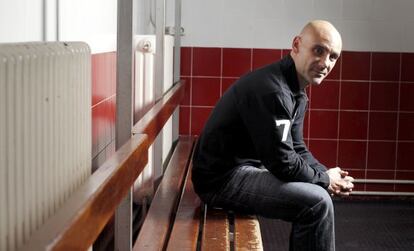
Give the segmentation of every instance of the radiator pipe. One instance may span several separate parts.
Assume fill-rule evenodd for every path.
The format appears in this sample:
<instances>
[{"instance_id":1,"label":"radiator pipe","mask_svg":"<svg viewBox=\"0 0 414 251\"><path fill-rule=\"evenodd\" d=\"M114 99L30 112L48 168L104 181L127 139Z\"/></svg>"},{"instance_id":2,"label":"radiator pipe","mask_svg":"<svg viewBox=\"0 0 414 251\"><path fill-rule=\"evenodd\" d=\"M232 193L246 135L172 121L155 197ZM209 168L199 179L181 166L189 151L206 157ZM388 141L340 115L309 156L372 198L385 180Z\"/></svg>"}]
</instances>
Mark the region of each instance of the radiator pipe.
<instances>
[{"instance_id":1,"label":"radiator pipe","mask_svg":"<svg viewBox=\"0 0 414 251\"><path fill-rule=\"evenodd\" d=\"M403 184L410 185L414 184L414 180L400 180L380 179L355 179L353 183L364 184ZM380 196L414 196L414 192L396 192L376 191L352 191L351 195L359 195Z\"/></svg>"},{"instance_id":2,"label":"radiator pipe","mask_svg":"<svg viewBox=\"0 0 414 251\"><path fill-rule=\"evenodd\" d=\"M353 183L368 183L385 184L414 184L414 180L399 180L381 179L355 179Z\"/></svg>"}]
</instances>

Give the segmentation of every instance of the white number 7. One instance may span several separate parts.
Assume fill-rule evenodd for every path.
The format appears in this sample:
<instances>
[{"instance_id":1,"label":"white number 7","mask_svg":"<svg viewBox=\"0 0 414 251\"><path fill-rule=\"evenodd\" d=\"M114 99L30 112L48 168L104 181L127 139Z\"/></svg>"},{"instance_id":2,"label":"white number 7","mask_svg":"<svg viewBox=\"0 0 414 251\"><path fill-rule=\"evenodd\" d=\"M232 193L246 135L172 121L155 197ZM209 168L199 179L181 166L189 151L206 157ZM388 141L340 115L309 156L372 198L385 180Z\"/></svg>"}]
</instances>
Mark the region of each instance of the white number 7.
<instances>
[{"instance_id":1,"label":"white number 7","mask_svg":"<svg viewBox=\"0 0 414 251\"><path fill-rule=\"evenodd\" d=\"M286 119L281 119L283 120L275 120L276 124L276 126L280 126L283 125L284 127L283 129L282 142L286 141L288 133L288 132L290 128L291 121Z\"/></svg>"}]
</instances>

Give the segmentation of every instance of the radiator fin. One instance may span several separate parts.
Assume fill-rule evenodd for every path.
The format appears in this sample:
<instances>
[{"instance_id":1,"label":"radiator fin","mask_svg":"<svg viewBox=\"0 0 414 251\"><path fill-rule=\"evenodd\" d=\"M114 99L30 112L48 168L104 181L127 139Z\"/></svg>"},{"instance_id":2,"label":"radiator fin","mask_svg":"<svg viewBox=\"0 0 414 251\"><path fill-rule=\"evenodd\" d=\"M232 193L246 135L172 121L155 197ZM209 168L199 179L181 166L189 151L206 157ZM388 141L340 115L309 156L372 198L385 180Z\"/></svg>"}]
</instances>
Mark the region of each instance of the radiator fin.
<instances>
[{"instance_id":1,"label":"radiator fin","mask_svg":"<svg viewBox=\"0 0 414 251\"><path fill-rule=\"evenodd\" d=\"M90 50L87 44L80 42L65 43L61 42L41 43L0 44L0 199L1 203L0 218L0 250L15 250L22 245L39 226L56 211L68 197L91 173L91 69Z\"/></svg>"}]
</instances>

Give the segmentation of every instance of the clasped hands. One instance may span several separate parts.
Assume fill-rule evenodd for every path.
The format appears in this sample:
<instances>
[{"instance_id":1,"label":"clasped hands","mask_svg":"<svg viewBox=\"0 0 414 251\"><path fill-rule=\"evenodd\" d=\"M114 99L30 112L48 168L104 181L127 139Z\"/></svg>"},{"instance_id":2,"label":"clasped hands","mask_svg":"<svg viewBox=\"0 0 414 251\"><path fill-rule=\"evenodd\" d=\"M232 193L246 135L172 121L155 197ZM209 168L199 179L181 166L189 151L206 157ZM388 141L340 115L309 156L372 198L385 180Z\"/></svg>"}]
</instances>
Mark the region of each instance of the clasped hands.
<instances>
[{"instance_id":1,"label":"clasped hands","mask_svg":"<svg viewBox=\"0 0 414 251\"><path fill-rule=\"evenodd\" d=\"M348 176L348 172L346 171L341 170L341 168L337 167L329 169L329 170L325 172L329 175L330 180L330 184L328 188L328 192L333 196L335 195L340 196L348 196L354 187L353 182L354 178L350 176Z\"/></svg>"}]
</instances>

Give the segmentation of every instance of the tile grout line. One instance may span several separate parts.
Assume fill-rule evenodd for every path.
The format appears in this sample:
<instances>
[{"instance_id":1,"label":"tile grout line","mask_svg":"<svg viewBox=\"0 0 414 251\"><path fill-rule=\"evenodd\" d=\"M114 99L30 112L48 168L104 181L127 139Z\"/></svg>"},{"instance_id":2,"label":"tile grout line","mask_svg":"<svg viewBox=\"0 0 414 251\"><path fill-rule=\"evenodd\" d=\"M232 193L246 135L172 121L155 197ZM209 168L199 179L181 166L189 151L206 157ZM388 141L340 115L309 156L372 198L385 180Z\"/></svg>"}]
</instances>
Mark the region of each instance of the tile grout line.
<instances>
[{"instance_id":1,"label":"tile grout line","mask_svg":"<svg viewBox=\"0 0 414 251\"><path fill-rule=\"evenodd\" d=\"M191 47L190 50L190 86L190 97L189 118L189 135L192 135L192 99L192 91L193 73L194 55L194 47Z\"/></svg>"},{"instance_id":2,"label":"tile grout line","mask_svg":"<svg viewBox=\"0 0 414 251\"><path fill-rule=\"evenodd\" d=\"M340 116L341 112L340 108L341 96L341 81L339 81L338 96L338 108L337 133L337 141L336 158L336 165L339 166L339 141L340 135L339 137L340 131ZM342 57L340 63L339 80L343 79L342 78Z\"/></svg>"},{"instance_id":3,"label":"tile grout line","mask_svg":"<svg viewBox=\"0 0 414 251\"><path fill-rule=\"evenodd\" d=\"M399 121L401 106L401 91L402 67L402 53L400 53L399 62L399 73L398 92L398 97L397 101L398 103L396 123L397 122L396 128L395 147L395 154L394 173L394 180L398 179L397 178L397 173L398 155L399 135ZM396 184L394 184L394 191L396 191Z\"/></svg>"},{"instance_id":4,"label":"tile grout line","mask_svg":"<svg viewBox=\"0 0 414 251\"><path fill-rule=\"evenodd\" d=\"M370 123L370 113L371 95L371 84L369 85L368 98L368 110L367 125L366 134L367 132L366 139L367 141L366 148L365 173L365 177L367 180L368 172L368 166L369 148L369 137L370 129L369 131ZM370 82L372 79L372 68L373 70L372 63L372 52L370 52L370 56L369 79ZM364 189L366 192L366 188L367 184L364 184Z\"/></svg>"}]
</instances>

